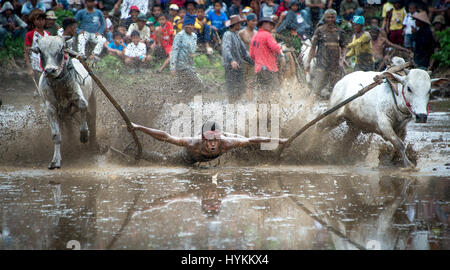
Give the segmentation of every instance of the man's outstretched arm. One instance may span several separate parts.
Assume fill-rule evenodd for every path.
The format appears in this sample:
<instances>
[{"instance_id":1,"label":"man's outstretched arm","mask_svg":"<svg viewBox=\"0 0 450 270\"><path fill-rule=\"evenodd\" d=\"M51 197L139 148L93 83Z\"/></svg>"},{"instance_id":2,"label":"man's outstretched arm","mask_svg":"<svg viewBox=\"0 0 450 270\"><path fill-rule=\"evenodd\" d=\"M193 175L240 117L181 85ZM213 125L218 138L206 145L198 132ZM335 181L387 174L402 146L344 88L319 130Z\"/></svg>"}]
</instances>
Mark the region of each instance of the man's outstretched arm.
<instances>
[{"instance_id":1,"label":"man's outstretched arm","mask_svg":"<svg viewBox=\"0 0 450 270\"><path fill-rule=\"evenodd\" d=\"M229 149L233 148L249 146L250 145L265 143L273 142L277 142L281 144L283 144L288 140L283 138L278 138L258 137L252 137L250 138L227 138L228 144Z\"/></svg>"},{"instance_id":2,"label":"man's outstretched arm","mask_svg":"<svg viewBox=\"0 0 450 270\"><path fill-rule=\"evenodd\" d=\"M179 146L188 146L189 144L190 138L182 138L174 136L171 135L163 131L146 127L132 123L133 129L141 131L147 134L160 141L166 142Z\"/></svg>"}]
</instances>

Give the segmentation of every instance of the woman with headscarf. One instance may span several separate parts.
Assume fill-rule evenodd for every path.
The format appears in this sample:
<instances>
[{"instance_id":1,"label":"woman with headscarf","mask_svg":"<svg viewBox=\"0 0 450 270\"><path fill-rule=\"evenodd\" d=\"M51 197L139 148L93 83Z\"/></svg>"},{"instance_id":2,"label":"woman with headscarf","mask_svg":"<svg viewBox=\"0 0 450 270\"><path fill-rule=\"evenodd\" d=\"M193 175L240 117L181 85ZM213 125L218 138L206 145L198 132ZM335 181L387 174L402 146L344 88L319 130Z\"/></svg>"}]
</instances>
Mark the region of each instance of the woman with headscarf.
<instances>
[{"instance_id":1,"label":"woman with headscarf","mask_svg":"<svg viewBox=\"0 0 450 270\"><path fill-rule=\"evenodd\" d=\"M370 71L374 69L374 63L372 50L371 39L371 35L367 32L363 30L365 20L363 16L354 16L352 21L353 25L354 32L351 43L347 45L347 50L349 50L346 56L348 57L352 56L356 56L355 67L355 71Z\"/></svg>"}]
</instances>

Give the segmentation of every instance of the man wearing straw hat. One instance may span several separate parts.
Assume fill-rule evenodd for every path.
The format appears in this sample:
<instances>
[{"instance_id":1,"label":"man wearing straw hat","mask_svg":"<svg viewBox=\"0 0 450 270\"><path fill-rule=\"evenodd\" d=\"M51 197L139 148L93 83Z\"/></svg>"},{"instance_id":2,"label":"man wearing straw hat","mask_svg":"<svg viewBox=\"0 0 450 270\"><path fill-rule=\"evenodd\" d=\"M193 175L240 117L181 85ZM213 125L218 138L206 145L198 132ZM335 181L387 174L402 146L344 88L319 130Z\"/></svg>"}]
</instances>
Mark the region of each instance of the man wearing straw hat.
<instances>
[{"instance_id":1,"label":"man wearing straw hat","mask_svg":"<svg viewBox=\"0 0 450 270\"><path fill-rule=\"evenodd\" d=\"M230 29L224 34L222 42L222 52L223 64L225 68L225 74L227 90L230 102L236 100L241 96L245 89L245 86L243 74L243 59L250 64L254 64L254 62L251 58L244 44L237 34L240 29L240 23L246 21L239 16L241 15L232 15L230 18Z\"/></svg>"},{"instance_id":2,"label":"man wearing straw hat","mask_svg":"<svg viewBox=\"0 0 450 270\"><path fill-rule=\"evenodd\" d=\"M58 35L58 31L60 27L56 22L57 17L56 16L54 11L52 10L46 12L46 19L45 30L49 32L52 36L54 36Z\"/></svg>"},{"instance_id":3,"label":"man wearing straw hat","mask_svg":"<svg viewBox=\"0 0 450 270\"><path fill-rule=\"evenodd\" d=\"M417 13L412 16L416 21L416 27L412 29L413 33L413 41L415 42L414 49L414 61L419 69L427 70L430 64L430 58L433 53L434 49L434 42L433 35L431 29L431 23L428 18L426 12L422 11Z\"/></svg>"}]
</instances>

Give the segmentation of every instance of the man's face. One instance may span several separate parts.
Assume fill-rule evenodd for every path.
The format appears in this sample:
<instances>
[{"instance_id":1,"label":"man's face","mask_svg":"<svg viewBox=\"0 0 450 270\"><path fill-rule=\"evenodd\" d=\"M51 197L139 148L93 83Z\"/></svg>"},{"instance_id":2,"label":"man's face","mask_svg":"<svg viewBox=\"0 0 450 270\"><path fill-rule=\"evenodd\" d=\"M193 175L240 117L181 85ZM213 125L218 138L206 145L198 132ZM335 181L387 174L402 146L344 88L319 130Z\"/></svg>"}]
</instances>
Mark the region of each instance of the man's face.
<instances>
[{"instance_id":1,"label":"man's face","mask_svg":"<svg viewBox=\"0 0 450 270\"><path fill-rule=\"evenodd\" d=\"M372 19L371 22L371 26L377 26L378 28L379 24L379 23L377 19Z\"/></svg>"},{"instance_id":2,"label":"man's face","mask_svg":"<svg viewBox=\"0 0 450 270\"><path fill-rule=\"evenodd\" d=\"M89 10L90 9L94 8L96 3L94 2L96 1L86 1L86 6Z\"/></svg>"},{"instance_id":3,"label":"man's face","mask_svg":"<svg viewBox=\"0 0 450 270\"><path fill-rule=\"evenodd\" d=\"M408 10L409 10L410 13L414 13L416 10L416 6L414 5L410 5Z\"/></svg>"},{"instance_id":4,"label":"man's face","mask_svg":"<svg viewBox=\"0 0 450 270\"><path fill-rule=\"evenodd\" d=\"M173 17L175 17L177 15L177 11L173 9L170 9L169 11L169 15Z\"/></svg>"},{"instance_id":5,"label":"man's face","mask_svg":"<svg viewBox=\"0 0 450 270\"><path fill-rule=\"evenodd\" d=\"M194 4L190 4L192 3L188 4L186 9L188 10L186 11L190 14L195 14L195 9Z\"/></svg>"},{"instance_id":6,"label":"man's face","mask_svg":"<svg viewBox=\"0 0 450 270\"><path fill-rule=\"evenodd\" d=\"M185 25L184 28L185 32L189 35L194 31L194 25Z\"/></svg>"},{"instance_id":7,"label":"man's face","mask_svg":"<svg viewBox=\"0 0 450 270\"><path fill-rule=\"evenodd\" d=\"M220 11L222 7L219 3L215 3L214 5L214 9L216 12Z\"/></svg>"},{"instance_id":8,"label":"man's face","mask_svg":"<svg viewBox=\"0 0 450 270\"><path fill-rule=\"evenodd\" d=\"M273 30L274 26L272 23L268 22L263 22L262 27L264 29L269 32L271 32Z\"/></svg>"},{"instance_id":9,"label":"man's face","mask_svg":"<svg viewBox=\"0 0 450 270\"><path fill-rule=\"evenodd\" d=\"M231 27L234 31L239 31L241 28L241 24L239 23L237 23L235 24Z\"/></svg>"},{"instance_id":10,"label":"man's face","mask_svg":"<svg viewBox=\"0 0 450 270\"><path fill-rule=\"evenodd\" d=\"M298 11L299 8L298 5L294 4L291 6L291 8L294 12Z\"/></svg>"},{"instance_id":11,"label":"man's face","mask_svg":"<svg viewBox=\"0 0 450 270\"><path fill-rule=\"evenodd\" d=\"M186 11L185 10L181 10L178 15L181 17L179 18L184 18L186 14Z\"/></svg>"},{"instance_id":12,"label":"man's face","mask_svg":"<svg viewBox=\"0 0 450 270\"><path fill-rule=\"evenodd\" d=\"M329 25L335 24L336 20L336 16L333 14L326 14L325 17L325 22L328 26Z\"/></svg>"},{"instance_id":13,"label":"man's face","mask_svg":"<svg viewBox=\"0 0 450 270\"><path fill-rule=\"evenodd\" d=\"M8 17L12 14L12 10L9 9L5 11L5 15Z\"/></svg>"},{"instance_id":14,"label":"man's face","mask_svg":"<svg viewBox=\"0 0 450 270\"><path fill-rule=\"evenodd\" d=\"M139 29L143 29L143 27L144 27L146 22L142 20L138 20L137 22L138 26Z\"/></svg>"},{"instance_id":15,"label":"man's face","mask_svg":"<svg viewBox=\"0 0 450 270\"><path fill-rule=\"evenodd\" d=\"M247 25L251 28L253 29L254 28L257 26L257 20L255 17L255 19L248 21L247 20Z\"/></svg>"},{"instance_id":16,"label":"man's face","mask_svg":"<svg viewBox=\"0 0 450 270\"><path fill-rule=\"evenodd\" d=\"M215 153L218 148L220 141L217 139L214 139L210 140L204 140L204 144L205 144L207 150L212 153Z\"/></svg>"},{"instance_id":17,"label":"man's face","mask_svg":"<svg viewBox=\"0 0 450 270\"><path fill-rule=\"evenodd\" d=\"M204 17L204 10L200 9L197 10L197 15L198 19L202 20Z\"/></svg>"},{"instance_id":18,"label":"man's face","mask_svg":"<svg viewBox=\"0 0 450 270\"><path fill-rule=\"evenodd\" d=\"M133 20L137 20L138 14L139 16L139 11L133 10L130 14Z\"/></svg>"},{"instance_id":19,"label":"man's face","mask_svg":"<svg viewBox=\"0 0 450 270\"><path fill-rule=\"evenodd\" d=\"M38 28L43 28L45 25L45 19L41 17L39 18L38 18L33 21L34 25Z\"/></svg>"},{"instance_id":20,"label":"man's face","mask_svg":"<svg viewBox=\"0 0 450 270\"><path fill-rule=\"evenodd\" d=\"M123 40L121 36L116 36L114 39L114 41L115 45L119 45L123 43Z\"/></svg>"},{"instance_id":21,"label":"man's face","mask_svg":"<svg viewBox=\"0 0 450 270\"><path fill-rule=\"evenodd\" d=\"M158 19L158 21L162 27L163 26L165 25L167 20L166 19L164 16L160 16Z\"/></svg>"},{"instance_id":22,"label":"man's face","mask_svg":"<svg viewBox=\"0 0 450 270\"><path fill-rule=\"evenodd\" d=\"M76 34L77 24L75 23L67 27L66 32L67 34L71 36L75 36Z\"/></svg>"},{"instance_id":23,"label":"man's face","mask_svg":"<svg viewBox=\"0 0 450 270\"><path fill-rule=\"evenodd\" d=\"M140 36L139 35L135 35L131 37L132 42L136 45L138 44L140 40Z\"/></svg>"},{"instance_id":24,"label":"man's face","mask_svg":"<svg viewBox=\"0 0 450 270\"><path fill-rule=\"evenodd\" d=\"M370 31L370 34L372 38L372 40L377 40L379 35L379 32L377 31Z\"/></svg>"},{"instance_id":25,"label":"man's face","mask_svg":"<svg viewBox=\"0 0 450 270\"><path fill-rule=\"evenodd\" d=\"M153 14L155 17L159 17L162 13L161 8L157 6L158 7L154 7L153 10Z\"/></svg>"},{"instance_id":26,"label":"man's face","mask_svg":"<svg viewBox=\"0 0 450 270\"><path fill-rule=\"evenodd\" d=\"M46 27L51 27L55 24L55 20L53 19L46 19Z\"/></svg>"},{"instance_id":27,"label":"man's face","mask_svg":"<svg viewBox=\"0 0 450 270\"><path fill-rule=\"evenodd\" d=\"M362 31L363 26L359 24L353 23L353 28L354 32L357 32L358 33Z\"/></svg>"}]
</instances>

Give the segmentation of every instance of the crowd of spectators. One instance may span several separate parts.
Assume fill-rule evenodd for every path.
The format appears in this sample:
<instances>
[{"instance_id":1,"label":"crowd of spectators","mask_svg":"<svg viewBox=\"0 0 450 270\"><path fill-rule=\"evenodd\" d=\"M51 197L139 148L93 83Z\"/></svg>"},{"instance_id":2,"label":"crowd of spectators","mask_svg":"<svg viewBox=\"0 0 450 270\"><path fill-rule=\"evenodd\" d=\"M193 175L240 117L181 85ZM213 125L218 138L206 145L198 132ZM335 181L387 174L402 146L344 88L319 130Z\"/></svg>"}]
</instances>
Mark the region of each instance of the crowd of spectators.
<instances>
[{"instance_id":1,"label":"crowd of spectators","mask_svg":"<svg viewBox=\"0 0 450 270\"><path fill-rule=\"evenodd\" d=\"M350 57L354 57L354 70L381 70L385 65L390 51L395 50L411 53L417 67L428 70L432 64L431 56L438 48L438 38L435 33L448 27L450 20L450 0L359 0L178 0L0 0L0 49L4 46L6 38L24 38L25 57L29 75L40 71L39 56L30 49L40 37L50 35L67 35L73 37L69 42L71 48L93 61L97 61L107 54L117 57L134 72L139 72L156 58L164 59L157 72L163 72L167 65L174 74L182 74L192 83L203 86L193 68L193 54L198 52L210 55L216 51L222 55L228 89L233 97L236 89L248 89L252 83L272 86L278 71L276 57L283 54L275 36L281 35L302 40L311 39L313 47L310 53L309 62L316 56L323 79L332 86ZM344 38L343 29L350 25L353 31L351 38ZM93 50L86 50L88 42L93 44ZM319 82L317 88L323 87L323 82ZM252 93L247 92L249 99ZM309 70L308 64L304 69Z\"/></svg>"}]
</instances>

